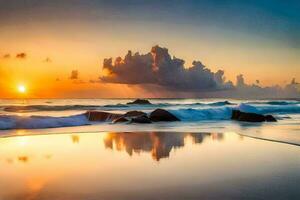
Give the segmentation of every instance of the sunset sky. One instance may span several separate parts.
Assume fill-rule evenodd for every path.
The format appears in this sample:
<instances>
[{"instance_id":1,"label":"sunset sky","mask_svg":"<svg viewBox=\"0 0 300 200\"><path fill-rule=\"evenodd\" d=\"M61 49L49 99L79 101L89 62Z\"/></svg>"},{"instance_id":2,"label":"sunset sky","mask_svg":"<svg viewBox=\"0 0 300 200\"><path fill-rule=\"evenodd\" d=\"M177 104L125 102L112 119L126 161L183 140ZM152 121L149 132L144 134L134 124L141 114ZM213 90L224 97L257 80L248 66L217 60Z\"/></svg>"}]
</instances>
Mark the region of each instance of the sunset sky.
<instances>
[{"instance_id":1,"label":"sunset sky","mask_svg":"<svg viewBox=\"0 0 300 200\"><path fill-rule=\"evenodd\" d=\"M167 77L173 74L163 73L154 76L160 81L151 81L151 86L140 82L136 83L135 77L130 81L122 79L122 75L115 68L125 66L132 70L139 69L131 67L132 62L117 66L106 75L107 70L102 70L104 59L112 57L114 64L114 59L119 56L124 58L128 50L142 54L150 53L153 46L158 45L163 48L167 48L170 55L185 60L184 68L191 67L194 60L199 61L211 71L210 75L214 77L217 70L223 70L227 81L232 81L236 86L236 77L241 73L247 85L255 84L260 87L279 85L283 88L295 78L293 84L299 88L300 74L300 3L296 0L283 1L279 0L247 0L243 1L233 0L172 0L161 1L156 0L146 1L130 0L126 1L116 0L107 1L95 0L84 1L76 0L71 1L61 0L46 1L42 0L0 0L0 98L16 98L20 97L35 98L55 98L120 97L183 97L186 91L176 91L170 86L173 82L161 82L161 74ZM179 86L192 92L197 97L206 96L210 89L218 91L223 89L223 83L215 87L189 87L194 82L182 80ZM26 94L20 94L17 89L21 85L27 86ZM108 75L112 73L118 78L112 80ZM201 82L201 77L195 77L195 81ZM183 77L191 77L187 72ZM125 72L132 76L132 71ZM148 65L153 67L153 62Z\"/></svg>"}]
</instances>

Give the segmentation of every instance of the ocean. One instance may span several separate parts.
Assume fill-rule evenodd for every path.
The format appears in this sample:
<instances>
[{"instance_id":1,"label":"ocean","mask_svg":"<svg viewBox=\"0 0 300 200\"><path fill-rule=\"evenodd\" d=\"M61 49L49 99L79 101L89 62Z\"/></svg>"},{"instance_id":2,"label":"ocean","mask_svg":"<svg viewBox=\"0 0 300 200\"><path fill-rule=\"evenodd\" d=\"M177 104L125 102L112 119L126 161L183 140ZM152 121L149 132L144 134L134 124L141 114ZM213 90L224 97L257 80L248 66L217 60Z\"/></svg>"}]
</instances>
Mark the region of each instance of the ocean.
<instances>
[{"instance_id":1,"label":"ocean","mask_svg":"<svg viewBox=\"0 0 300 200\"><path fill-rule=\"evenodd\" d=\"M65 133L111 131L170 131L193 132L233 132L246 136L300 145L300 100L274 100L270 99L260 100L215 99L149 99L152 105L128 105L127 103L135 99L23 99L25 100L2 99L0 102L0 136L36 134ZM114 124L110 122L89 122L83 113L89 110L105 111L115 113L123 113L133 110L140 110L149 113L157 108L161 108L169 111L182 121L176 122L163 122L148 124L131 124L127 123L119 124ZM231 121L231 113L234 108L246 112L252 112L262 114L272 114L279 122L273 122L255 123Z\"/></svg>"},{"instance_id":2,"label":"ocean","mask_svg":"<svg viewBox=\"0 0 300 200\"><path fill-rule=\"evenodd\" d=\"M300 195L299 189L300 177L299 169L300 163L300 102L295 100L246 100L224 99L149 99L152 105L127 105L134 99L29 99L25 100L1 100L0 133L0 199L11 200L26 199L53 200L70 199L74 200L99 199L126 199L130 200L149 199L250 199L299 199ZM121 113L133 110L139 110L149 113L158 108L166 109L181 120L176 122L155 122L148 124L100 122L89 121L84 114L88 110L94 110ZM251 123L230 120L233 109L249 112L274 115L278 122Z\"/></svg>"}]
</instances>

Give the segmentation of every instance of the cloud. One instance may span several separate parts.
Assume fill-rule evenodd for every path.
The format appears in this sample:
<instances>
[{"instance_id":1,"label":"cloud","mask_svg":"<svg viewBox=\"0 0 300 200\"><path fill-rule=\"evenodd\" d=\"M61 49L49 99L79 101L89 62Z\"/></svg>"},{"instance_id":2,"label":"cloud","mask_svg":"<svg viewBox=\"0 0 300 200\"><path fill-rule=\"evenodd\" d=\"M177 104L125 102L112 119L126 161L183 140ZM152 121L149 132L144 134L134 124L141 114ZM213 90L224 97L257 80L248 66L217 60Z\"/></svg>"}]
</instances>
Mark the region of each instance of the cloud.
<instances>
[{"instance_id":1,"label":"cloud","mask_svg":"<svg viewBox=\"0 0 300 200\"><path fill-rule=\"evenodd\" d=\"M236 82L236 86L238 87L242 87L246 86L243 75L241 74L237 76L236 79L237 79Z\"/></svg>"},{"instance_id":2,"label":"cloud","mask_svg":"<svg viewBox=\"0 0 300 200\"><path fill-rule=\"evenodd\" d=\"M293 78L291 82L285 86L284 90L290 93L298 93L299 95L300 91L300 83L295 80L297 79Z\"/></svg>"},{"instance_id":3,"label":"cloud","mask_svg":"<svg viewBox=\"0 0 300 200\"><path fill-rule=\"evenodd\" d=\"M44 60L42 61L46 63L51 63L53 61L48 57Z\"/></svg>"},{"instance_id":4,"label":"cloud","mask_svg":"<svg viewBox=\"0 0 300 200\"><path fill-rule=\"evenodd\" d=\"M4 54L2 58L7 59L11 57L10 54L5 54L5 56Z\"/></svg>"},{"instance_id":5,"label":"cloud","mask_svg":"<svg viewBox=\"0 0 300 200\"><path fill-rule=\"evenodd\" d=\"M170 54L168 53L168 49L157 46L153 46L150 53L143 55L136 53L133 55L131 51L128 52L124 59L118 56L112 64L112 58L104 59L101 80L105 82L112 83L139 84L154 84L165 87L169 89L187 91L185 90L194 91L199 91L220 90L232 88L232 82L225 82L224 71L220 70L214 73L199 61L194 61L189 68L185 68L184 64L184 60L175 57L171 58Z\"/></svg>"},{"instance_id":6,"label":"cloud","mask_svg":"<svg viewBox=\"0 0 300 200\"><path fill-rule=\"evenodd\" d=\"M278 85L269 86L265 87L260 86L260 81L258 80L257 79L255 84L246 84L243 75L238 75L236 79L236 85L233 89L232 91L229 91L224 95L232 97L250 98L248 97L255 98L280 98L284 97L293 98L299 98L300 96L300 84L295 81L297 80L293 79L288 85L282 87Z\"/></svg>"},{"instance_id":7,"label":"cloud","mask_svg":"<svg viewBox=\"0 0 300 200\"><path fill-rule=\"evenodd\" d=\"M130 50L124 58L118 57L113 61L113 58L104 59L100 81L106 83L114 83L132 85L137 85L152 93L160 90L164 94L168 93L169 97L173 95L170 92L176 95L182 95L196 97L252 97L256 98L261 97L300 97L299 82L298 84L294 78L289 84L284 87L276 85L269 87L261 87L258 79L255 84L246 84L243 74L237 76L235 85L230 81L226 81L224 70L219 70L215 72L212 71L199 61L194 61L190 67L184 67L185 61L175 57L172 58L168 52L168 49L157 46L154 46L149 53L145 54L133 53Z\"/></svg>"},{"instance_id":8,"label":"cloud","mask_svg":"<svg viewBox=\"0 0 300 200\"><path fill-rule=\"evenodd\" d=\"M73 80L74 80L78 79L79 75L79 74L78 70L73 70L72 69L71 74L69 78Z\"/></svg>"},{"instance_id":9,"label":"cloud","mask_svg":"<svg viewBox=\"0 0 300 200\"><path fill-rule=\"evenodd\" d=\"M72 80L72 83L79 84L85 84L86 82L86 81L79 79L79 71L77 70L72 70L71 73L70 77L68 78Z\"/></svg>"},{"instance_id":10,"label":"cloud","mask_svg":"<svg viewBox=\"0 0 300 200\"><path fill-rule=\"evenodd\" d=\"M16 58L21 59L25 59L27 56L27 54L23 52L21 53L16 54Z\"/></svg>"}]
</instances>

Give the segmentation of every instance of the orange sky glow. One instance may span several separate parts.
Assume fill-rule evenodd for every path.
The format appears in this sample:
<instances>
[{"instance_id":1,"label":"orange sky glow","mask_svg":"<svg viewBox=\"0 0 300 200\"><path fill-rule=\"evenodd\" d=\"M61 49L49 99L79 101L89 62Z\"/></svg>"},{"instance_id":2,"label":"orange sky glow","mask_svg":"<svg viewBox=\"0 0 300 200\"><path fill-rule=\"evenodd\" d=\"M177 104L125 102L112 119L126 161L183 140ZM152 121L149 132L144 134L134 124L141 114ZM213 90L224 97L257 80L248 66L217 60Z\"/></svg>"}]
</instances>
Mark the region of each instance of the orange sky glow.
<instances>
[{"instance_id":1,"label":"orange sky glow","mask_svg":"<svg viewBox=\"0 0 300 200\"><path fill-rule=\"evenodd\" d=\"M185 67L191 66L192 60L199 60L206 66L214 72L220 69L224 70L226 79L235 83L237 75L243 74L247 83L251 84L259 80L261 86L285 85L291 82L292 78L300 79L300 49L286 44L279 40L275 40L261 35L255 35L203 24L197 27L189 24L182 24L170 23L167 27L156 21L147 21L147 25L138 21L126 22L107 19L102 21L81 19L83 21L69 20L60 21L46 18L41 21L36 20L29 23L22 23L2 22L0 34L0 98L50 98L129 97L143 96L156 97L156 92L146 90L136 85L99 83L104 58L124 56L128 50L145 54L156 44L168 48L171 55L185 60ZM15 88L20 84L25 84L27 89L26 94L20 94ZM78 79L71 81L70 76L72 70L78 71ZM26 53L26 58L17 58L16 55L22 52ZM114 26L109 26L114 21Z\"/></svg>"}]
</instances>

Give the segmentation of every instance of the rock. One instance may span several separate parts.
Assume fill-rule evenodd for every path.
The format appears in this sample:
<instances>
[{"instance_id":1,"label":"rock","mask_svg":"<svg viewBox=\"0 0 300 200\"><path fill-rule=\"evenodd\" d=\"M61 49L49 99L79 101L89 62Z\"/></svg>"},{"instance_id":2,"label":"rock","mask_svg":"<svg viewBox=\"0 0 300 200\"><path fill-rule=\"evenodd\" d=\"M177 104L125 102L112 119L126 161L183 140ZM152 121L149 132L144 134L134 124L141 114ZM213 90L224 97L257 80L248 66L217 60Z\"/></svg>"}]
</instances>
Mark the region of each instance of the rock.
<instances>
[{"instance_id":1,"label":"rock","mask_svg":"<svg viewBox=\"0 0 300 200\"><path fill-rule=\"evenodd\" d=\"M265 118L266 121L269 122L277 122L276 118L275 118L271 115L266 115Z\"/></svg>"},{"instance_id":2,"label":"rock","mask_svg":"<svg viewBox=\"0 0 300 200\"><path fill-rule=\"evenodd\" d=\"M145 99L136 99L136 100L132 102L131 102L126 103L130 105L131 104L149 105L151 104L149 100Z\"/></svg>"},{"instance_id":3,"label":"rock","mask_svg":"<svg viewBox=\"0 0 300 200\"><path fill-rule=\"evenodd\" d=\"M112 121L112 123L119 123L128 122L129 121L126 117L122 116L122 117L117 118Z\"/></svg>"},{"instance_id":4,"label":"rock","mask_svg":"<svg viewBox=\"0 0 300 200\"><path fill-rule=\"evenodd\" d=\"M265 115L254 113L242 112L238 110L233 110L232 113L231 119L234 120L240 121L253 122L265 122L263 121L272 122L276 122L277 120L271 115L263 116Z\"/></svg>"},{"instance_id":5,"label":"rock","mask_svg":"<svg viewBox=\"0 0 300 200\"><path fill-rule=\"evenodd\" d=\"M122 117L122 115L120 114L111 113L99 111L88 111L84 114L87 116L88 120L93 121L112 121L118 118Z\"/></svg>"},{"instance_id":6,"label":"rock","mask_svg":"<svg viewBox=\"0 0 300 200\"><path fill-rule=\"evenodd\" d=\"M131 122L134 123L152 123L152 121L145 115L143 116L139 116L131 119Z\"/></svg>"},{"instance_id":7,"label":"rock","mask_svg":"<svg viewBox=\"0 0 300 200\"><path fill-rule=\"evenodd\" d=\"M260 113L260 111L255 107L246 103L242 103L237 106L237 110L242 111L240 112L251 113Z\"/></svg>"},{"instance_id":8,"label":"rock","mask_svg":"<svg viewBox=\"0 0 300 200\"><path fill-rule=\"evenodd\" d=\"M161 109L157 109L152 112L151 112L149 117L151 121L157 122L160 121L180 121L176 116L165 110Z\"/></svg>"},{"instance_id":9,"label":"rock","mask_svg":"<svg viewBox=\"0 0 300 200\"><path fill-rule=\"evenodd\" d=\"M241 111L237 110L232 110L231 119L234 120L238 120L239 117L241 113Z\"/></svg>"},{"instance_id":10,"label":"rock","mask_svg":"<svg viewBox=\"0 0 300 200\"><path fill-rule=\"evenodd\" d=\"M133 117L142 116L146 116L147 114L141 111L130 111L126 113L122 116L127 117Z\"/></svg>"},{"instance_id":11,"label":"rock","mask_svg":"<svg viewBox=\"0 0 300 200\"><path fill-rule=\"evenodd\" d=\"M241 114L238 119L240 121L255 122L263 122L265 121L265 117L262 115L254 113L241 113Z\"/></svg>"},{"instance_id":12,"label":"rock","mask_svg":"<svg viewBox=\"0 0 300 200\"><path fill-rule=\"evenodd\" d=\"M137 123L149 123L163 121L180 121L176 116L165 110L161 109L155 109L148 118L147 114L141 111L130 111L124 114L118 114L106 112L98 111L87 111L85 114L89 121L111 121L114 123L130 122Z\"/></svg>"}]
</instances>

